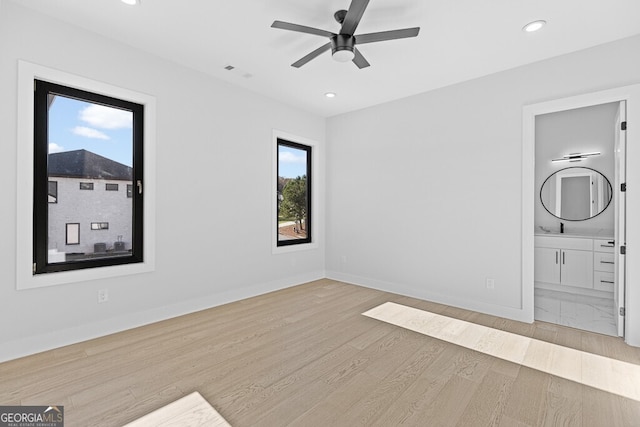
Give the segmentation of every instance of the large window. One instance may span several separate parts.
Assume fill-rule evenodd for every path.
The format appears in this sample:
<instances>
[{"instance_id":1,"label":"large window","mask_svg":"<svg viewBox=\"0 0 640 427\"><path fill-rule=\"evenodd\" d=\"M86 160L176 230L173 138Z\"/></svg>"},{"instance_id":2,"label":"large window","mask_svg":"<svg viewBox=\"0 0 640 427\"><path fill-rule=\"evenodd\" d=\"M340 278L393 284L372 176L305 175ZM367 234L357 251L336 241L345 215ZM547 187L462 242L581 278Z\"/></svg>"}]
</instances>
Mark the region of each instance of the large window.
<instances>
[{"instance_id":1,"label":"large window","mask_svg":"<svg viewBox=\"0 0 640 427\"><path fill-rule=\"evenodd\" d=\"M312 231L311 210L312 147L278 138L277 145L277 246L283 246L308 243L312 242Z\"/></svg>"},{"instance_id":2,"label":"large window","mask_svg":"<svg viewBox=\"0 0 640 427\"><path fill-rule=\"evenodd\" d=\"M37 274L143 262L143 254L143 105L128 101L36 79L35 83L34 120L33 273ZM118 194L118 182L132 190L124 198ZM108 191L87 191L96 188ZM102 230L99 234L90 230Z\"/></svg>"}]
</instances>

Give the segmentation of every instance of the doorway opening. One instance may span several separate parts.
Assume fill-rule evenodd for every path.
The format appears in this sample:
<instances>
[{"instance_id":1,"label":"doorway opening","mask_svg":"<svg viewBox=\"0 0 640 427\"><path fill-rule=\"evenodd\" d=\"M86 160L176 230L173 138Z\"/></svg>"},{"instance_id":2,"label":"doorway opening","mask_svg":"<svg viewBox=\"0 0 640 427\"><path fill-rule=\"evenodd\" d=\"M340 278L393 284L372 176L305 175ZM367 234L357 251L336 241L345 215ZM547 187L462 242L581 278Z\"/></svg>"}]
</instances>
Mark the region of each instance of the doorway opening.
<instances>
[{"instance_id":1,"label":"doorway opening","mask_svg":"<svg viewBox=\"0 0 640 427\"><path fill-rule=\"evenodd\" d=\"M535 117L535 186L540 195L534 201L535 236L534 243L534 319L618 337L618 324L623 325L616 315L616 284L624 285L623 280L616 280L615 268L618 260L616 256L617 202L611 199L624 198L624 193L611 191L621 171L615 166L623 162L616 161L616 157L622 154L619 145L621 140L620 117L624 117L625 100L541 114Z\"/></svg>"},{"instance_id":2,"label":"doorway opening","mask_svg":"<svg viewBox=\"0 0 640 427\"><path fill-rule=\"evenodd\" d=\"M523 137L523 308L530 311L532 319L550 322L616 336L625 337L625 319L624 315L626 270L624 251L626 247L626 192L622 191L626 178L626 117L627 97L615 90L526 106L524 110ZM579 206L563 199L565 194L575 197L578 192L589 196ZM578 162L572 158L581 153L590 153L588 158ZM600 117L600 130L594 130L594 113ZM557 160L568 158L563 165Z\"/></svg>"}]
</instances>

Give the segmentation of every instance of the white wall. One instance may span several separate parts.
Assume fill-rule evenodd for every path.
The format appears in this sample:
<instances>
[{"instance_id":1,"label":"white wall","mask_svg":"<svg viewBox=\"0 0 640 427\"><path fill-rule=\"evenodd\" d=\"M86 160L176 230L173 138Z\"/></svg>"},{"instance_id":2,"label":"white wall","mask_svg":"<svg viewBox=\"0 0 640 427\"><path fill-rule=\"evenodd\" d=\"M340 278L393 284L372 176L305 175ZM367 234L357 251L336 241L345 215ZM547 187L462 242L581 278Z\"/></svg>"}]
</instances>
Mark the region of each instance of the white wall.
<instances>
[{"instance_id":1,"label":"white wall","mask_svg":"<svg viewBox=\"0 0 640 427\"><path fill-rule=\"evenodd\" d=\"M67 24L56 21L4 0L0 6L0 137L1 142L0 177L4 190L0 228L0 361L234 300L324 276L324 249L322 227L316 230L319 245L317 249L272 255L272 133L276 129L318 142L321 156L325 137L325 120L230 85ZM157 100L157 153L156 271L152 273L20 291L16 290L16 195L16 138L17 80L18 58L42 65L155 96ZM318 172L320 199L317 215L323 216L323 167ZM109 303L97 305L98 289L109 289Z\"/></svg>"},{"instance_id":2,"label":"white wall","mask_svg":"<svg viewBox=\"0 0 640 427\"><path fill-rule=\"evenodd\" d=\"M533 315L524 310L523 299L533 298L523 294L522 237L522 125L524 105L640 82L640 36L521 67L382 105L328 119L327 134L327 162L330 172L327 177L327 274L332 277L386 290L429 299L515 319L531 320ZM486 278L495 278L495 290L486 289ZM640 158L630 151L630 168ZM640 300L635 297L636 308L640 312ZM632 277L631 288L640 287Z\"/></svg>"},{"instance_id":3,"label":"white wall","mask_svg":"<svg viewBox=\"0 0 640 427\"><path fill-rule=\"evenodd\" d=\"M559 230L561 220L549 213L540 201L540 190L546 179L552 174L562 169L572 167L590 168L596 170L605 176L613 187L615 167L614 141L616 132L615 119L620 103L608 103L599 105L540 115L536 117L535 140L535 225L544 227L555 231ZM614 203L611 203L602 213L593 218L580 221L562 221L565 225L565 232L576 233L582 232L591 233L602 230L601 237L613 237L614 227ZM588 158L578 162L551 162L551 159L560 158L566 154L580 152L601 152L601 155ZM555 207L555 198L552 202Z\"/></svg>"}]
</instances>

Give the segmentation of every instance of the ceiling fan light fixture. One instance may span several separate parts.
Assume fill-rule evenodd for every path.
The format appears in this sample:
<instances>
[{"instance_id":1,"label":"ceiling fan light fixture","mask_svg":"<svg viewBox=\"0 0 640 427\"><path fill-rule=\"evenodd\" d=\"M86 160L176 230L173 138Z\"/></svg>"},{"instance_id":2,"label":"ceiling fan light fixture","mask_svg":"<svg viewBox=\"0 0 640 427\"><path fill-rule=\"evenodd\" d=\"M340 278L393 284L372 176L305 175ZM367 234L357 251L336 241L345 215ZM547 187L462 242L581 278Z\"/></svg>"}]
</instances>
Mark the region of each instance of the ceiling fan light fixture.
<instances>
[{"instance_id":1,"label":"ceiling fan light fixture","mask_svg":"<svg viewBox=\"0 0 640 427\"><path fill-rule=\"evenodd\" d=\"M355 56L354 52L351 50L346 49L342 49L342 50L333 51L332 58L338 62L347 62L352 61Z\"/></svg>"},{"instance_id":2,"label":"ceiling fan light fixture","mask_svg":"<svg viewBox=\"0 0 640 427\"><path fill-rule=\"evenodd\" d=\"M523 31L528 32L535 32L541 29L546 25L546 21L542 20L536 20L525 25L522 29Z\"/></svg>"},{"instance_id":3,"label":"ceiling fan light fixture","mask_svg":"<svg viewBox=\"0 0 640 427\"><path fill-rule=\"evenodd\" d=\"M331 37L332 49L332 56L335 61L340 62L348 62L353 60L355 56L355 41L353 36L347 35L339 34Z\"/></svg>"}]
</instances>

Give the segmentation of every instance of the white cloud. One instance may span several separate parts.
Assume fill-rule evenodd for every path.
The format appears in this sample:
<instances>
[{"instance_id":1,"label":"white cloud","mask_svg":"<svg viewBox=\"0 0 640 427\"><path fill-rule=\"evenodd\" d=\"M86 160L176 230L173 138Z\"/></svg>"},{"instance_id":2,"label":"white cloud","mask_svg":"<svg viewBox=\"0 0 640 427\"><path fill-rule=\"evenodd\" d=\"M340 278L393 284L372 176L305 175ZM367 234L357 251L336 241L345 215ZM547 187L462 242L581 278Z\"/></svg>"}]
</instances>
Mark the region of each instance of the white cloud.
<instances>
[{"instance_id":1,"label":"white cloud","mask_svg":"<svg viewBox=\"0 0 640 427\"><path fill-rule=\"evenodd\" d=\"M61 146L55 143L49 143L48 152L51 153L55 153L64 151L64 147Z\"/></svg>"},{"instance_id":2,"label":"white cloud","mask_svg":"<svg viewBox=\"0 0 640 427\"><path fill-rule=\"evenodd\" d=\"M92 128L80 126L78 126L74 128L73 127L72 132L77 135L95 139L109 140L110 138L104 133Z\"/></svg>"},{"instance_id":3,"label":"white cloud","mask_svg":"<svg viewBox=\"0 0 640 427\"><path fill-rule=\"evenodd\" d=\"M94 127L105 129L114 129L131 128L133 115L132 112L113 108L95 104L93 104L80 111L80 119Z\"/></svg>"},{"instance_id":4,"label":"white cloud","mask_svg":"<svg viewBox=\"0 0 640 427\"><path fill-rule=\"evenodd\" d=\"M306 161L306 156L304 155L297 155L291 152L285 151L281 152L280 152L278 157L280 162L287 163L305 163Z\"/></svg>"}]
</instances>

